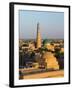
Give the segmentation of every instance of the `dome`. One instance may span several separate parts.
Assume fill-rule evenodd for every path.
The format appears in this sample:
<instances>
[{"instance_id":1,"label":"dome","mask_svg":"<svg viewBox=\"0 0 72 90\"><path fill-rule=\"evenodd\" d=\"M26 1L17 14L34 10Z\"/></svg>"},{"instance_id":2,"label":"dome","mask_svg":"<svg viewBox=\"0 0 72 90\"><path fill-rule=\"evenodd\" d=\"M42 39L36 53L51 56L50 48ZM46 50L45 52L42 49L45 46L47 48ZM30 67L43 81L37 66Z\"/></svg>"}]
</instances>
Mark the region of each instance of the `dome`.
<instances>
[{"instance_id":1,"label":"dome","mask_svg":"<svg viewBox=\"0 0 72 90\"><path fill-rule=\"evenodd\" d=\"M44 45L52 42L50 41L52 40L45 39L44 38L43 43Z\"/></svg>"}]
</instances>

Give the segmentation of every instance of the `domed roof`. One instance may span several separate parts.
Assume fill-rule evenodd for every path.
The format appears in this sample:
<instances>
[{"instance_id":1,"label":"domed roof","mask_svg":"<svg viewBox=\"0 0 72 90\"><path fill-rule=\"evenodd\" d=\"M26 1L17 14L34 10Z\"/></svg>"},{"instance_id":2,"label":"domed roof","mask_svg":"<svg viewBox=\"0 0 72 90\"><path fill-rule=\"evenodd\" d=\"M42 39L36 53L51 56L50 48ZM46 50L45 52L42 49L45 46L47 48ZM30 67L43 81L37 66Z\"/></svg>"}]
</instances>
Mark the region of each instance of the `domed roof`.
<instances>
[{"instance_id":1,"label":"domed roof","mask_svg":"<svg viewBox=\"0 0 72 90\"><path fill-rule=\"evenodd\" d=\"M51 43L52 41L48 39L44 39L43 42L43 44Z\"/></svg>"}]
</instances>

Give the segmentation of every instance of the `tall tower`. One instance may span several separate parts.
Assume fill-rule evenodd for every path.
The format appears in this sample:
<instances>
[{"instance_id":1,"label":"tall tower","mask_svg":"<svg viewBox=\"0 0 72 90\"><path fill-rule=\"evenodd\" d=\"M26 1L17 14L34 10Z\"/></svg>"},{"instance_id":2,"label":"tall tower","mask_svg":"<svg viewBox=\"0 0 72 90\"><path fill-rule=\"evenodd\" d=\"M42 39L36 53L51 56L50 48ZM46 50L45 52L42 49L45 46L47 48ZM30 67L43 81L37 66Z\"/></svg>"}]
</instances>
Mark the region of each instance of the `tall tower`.
<instances>
[{"instance_id":1,"label":"tall tower","mask_svg":"<svg viewBox=\"0 0 72 90\"><path fill-rule=\"evenodd\" d=\"M36 47L39 48L41 47L41 36L39 31L40 27L39 29L39 23L37 23L37 36L36 43Z\"/></svg>"}]
</instances>

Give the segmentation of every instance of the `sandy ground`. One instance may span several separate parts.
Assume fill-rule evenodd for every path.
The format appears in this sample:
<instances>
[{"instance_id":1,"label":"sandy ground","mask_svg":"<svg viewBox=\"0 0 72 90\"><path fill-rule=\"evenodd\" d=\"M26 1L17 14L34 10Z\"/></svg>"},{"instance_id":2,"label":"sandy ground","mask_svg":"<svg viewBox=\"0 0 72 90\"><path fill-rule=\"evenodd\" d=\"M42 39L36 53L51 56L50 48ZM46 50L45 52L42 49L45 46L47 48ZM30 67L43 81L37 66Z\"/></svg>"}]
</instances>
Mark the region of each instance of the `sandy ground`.
<instances>
[{"instance_id":1,"label":"sandy ground","mask_svg":"<svg viewBox=\"0 0 72 90\"><path fill-rule=\"evenodd\" d=\"M60 71L55 71L45 72L32 74L28 75L25 75L24 74L23 79L33 79L46 78L55 78L64 77L64 70L58 70Z\"/></svg>"}]
</instances>

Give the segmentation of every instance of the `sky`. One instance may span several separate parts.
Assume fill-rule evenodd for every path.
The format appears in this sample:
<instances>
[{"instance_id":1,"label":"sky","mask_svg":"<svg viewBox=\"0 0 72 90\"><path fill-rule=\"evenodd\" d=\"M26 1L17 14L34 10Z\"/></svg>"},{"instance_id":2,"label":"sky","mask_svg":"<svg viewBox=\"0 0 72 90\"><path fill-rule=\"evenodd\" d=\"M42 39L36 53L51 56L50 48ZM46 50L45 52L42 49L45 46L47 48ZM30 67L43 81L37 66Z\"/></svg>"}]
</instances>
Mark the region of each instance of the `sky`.
<instances>
[{"instance_id":1,"label":"sky","mask_svg":"<svg viewBox=\"0 0 72 90\"><path fill-rule=\"evenodd\" d=\"M54 12L50 11L52 12L48 11L37 11L23 10L19 10L19 38L22 39L35 39L36 38L37 30L37 23L39 23L39 27L40 29L39 30L41 34L41 38L44 39L63 39L64 37L64 13L62 12Z\"/></svg>"}]
</instances>

